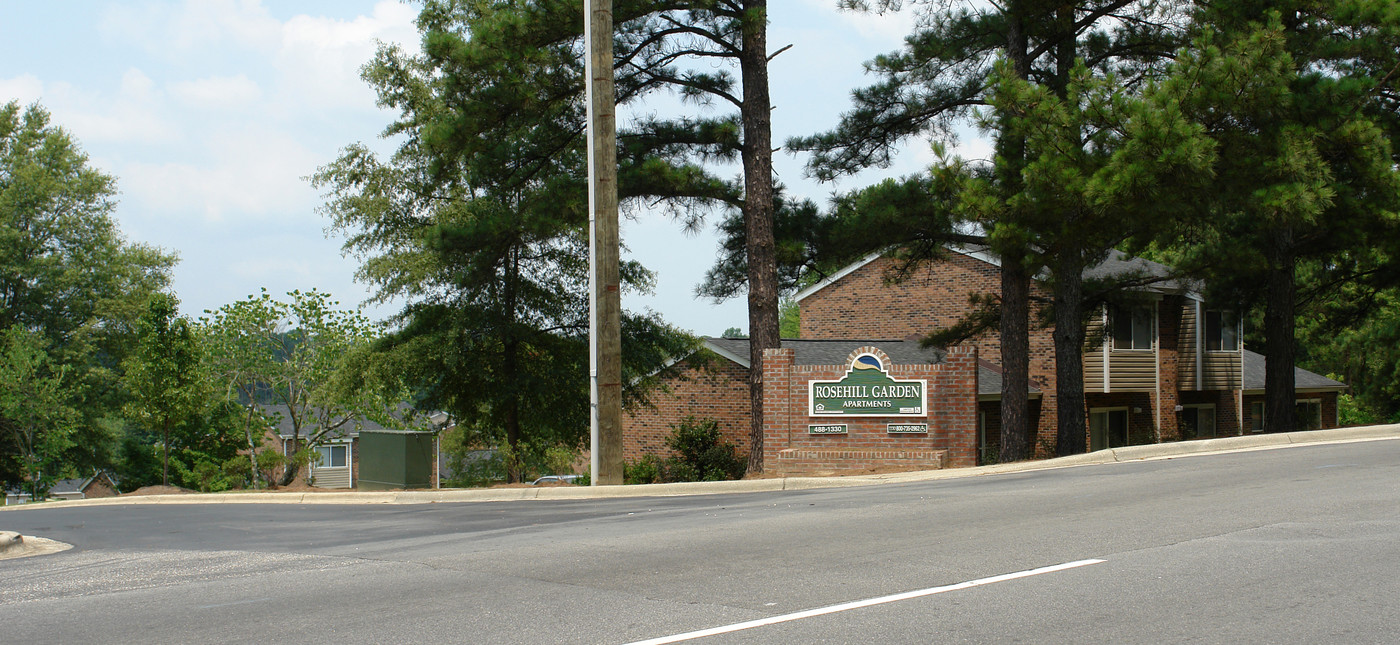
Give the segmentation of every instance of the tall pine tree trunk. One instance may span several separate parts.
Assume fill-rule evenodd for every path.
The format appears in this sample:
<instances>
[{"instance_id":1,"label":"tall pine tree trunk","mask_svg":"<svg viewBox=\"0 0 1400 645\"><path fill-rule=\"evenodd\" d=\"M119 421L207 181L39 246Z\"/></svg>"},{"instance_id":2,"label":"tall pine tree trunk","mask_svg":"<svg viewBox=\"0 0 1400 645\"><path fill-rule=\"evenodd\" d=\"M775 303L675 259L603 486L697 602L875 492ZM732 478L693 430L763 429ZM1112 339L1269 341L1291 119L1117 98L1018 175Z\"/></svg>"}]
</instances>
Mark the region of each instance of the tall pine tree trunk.
<instances>
[{"instance_id":1,"label":"tall pine tree trunk","mask_svg":"<svg viewBox=\"0 0 1400 645\"><path fill-rule=\"evenodd\" d=\"M1027 459L1032 456L1033 434L1029 410L1029 319L1030 273L1024 265L1025 248L995 248L1001 259L1000 289L1001 293L1001 312L999 327L1003 373L1001 400L1001 440L998 461L1007 462ZM1029 78L1030 64L1027 35L1024 30L1024 0L1012 0L1008 4L1008 24L1006 54L1017 76L1023 79ZM999 154L1006 160L999 179L1007 195L1020 191L1025 149L1024 137L1004 132L997 142Z\"/></svg>"},{"instance_id":2,"label":"tall pine tree trunk","mask_svg":"<svg viewBox=\"0 0 1400 645\"><path fill-rule=\"evenodd\" d=\"M1001 276L1001 316L1000 320L1001 360L1003 369L1001 411L1001 442L998 461L1007 462L1029 459L1032 455L1032 434L1029 413L1029 296L1030 278L1019 257L1007 255L1002 257Z\"/></svg>"},{"instance_id":3,"label":"tall pine tree trunk","mask_svg":"<svg viewBox=\"0 0 1400 645\"><path fill-rule=\"evenodd\" d=\"M1083 368L1083 350L1086 332L1083 321L1083 294L1082 263L1077 254L1062 251L1057 261L1054 300L1054 338L1056 366L1057 430L1057 455L1062 456L1082 453L1086 450L1087 438Z\"/></svg>"},{"instance_id":4,"label":"tall pine tree trunk","mask_svg":"<svg viewBox=\"0 0 1400 645\"><path fill-rule=\"evenodd\" d=\"M513 248L508 251L503 289L504 310L506 315L503 339L502 382L508 393L506 398L503 422L507 449L506 471L507 483L519 483L522 478L520 407L518 393L520 389L519 376L520 346L517 321L517 283L520 279L519 266L519 249Z\"/></svg>"},{"instance_id":5,"label":"tall pine tree trunk","mask_svg":"<svg viewBox=\"0 0 1400 645\"><path fill-rule=\"evenodd\" d=\"M1057 455L1061 456L1084 453L1087 447L1087 437L1083 367L1083 349L1086 332L1083 318L1083 257L1074 240L1062 240L1055 262L1054 311L1054 340L1056 368L1056 399ZM1075 61L1077 43L1074 32L1074 6L1062 3L1056 10L1056 73L1052 89L1063 102L1069 99L1068 86ZM1063 226L1071 231L1079 215L1076 211L1063 213Z\"/></svg>"},{"instance_id":6,"label":"tall pine tree trunk","mask_svg":"<svg viewBox=\"0 0 1400 645\"><path fill-rule=\"evenodd\" d=\"M1290 227L1280 226L1267 236L1268 274L1266 280L1266 301L1264 321L1266 342L1265 397L1265 422L1269 432L1290 432L1296 429L1294 364L1295 360L1295 258L1293 232Z\"/></svg>"},{"instance_id":7,"label":"tall pine tree trunk","mask_svg":"<svg viewBox=\"0 0 1400 645\"><path fill-rule=\"evenodd\" d=\"M773 212L773 189L771 122L766 39L766 0L745 0L740 66L743 88L743 107L741 113L743 132L742 160L745 179L745 195L743 210L746 228L747 269L750 351L750 405L752 417L748 473L762 473L764 438L762 358L764 349L774 349L780 347Z\"/></svg>"}]
</instances>

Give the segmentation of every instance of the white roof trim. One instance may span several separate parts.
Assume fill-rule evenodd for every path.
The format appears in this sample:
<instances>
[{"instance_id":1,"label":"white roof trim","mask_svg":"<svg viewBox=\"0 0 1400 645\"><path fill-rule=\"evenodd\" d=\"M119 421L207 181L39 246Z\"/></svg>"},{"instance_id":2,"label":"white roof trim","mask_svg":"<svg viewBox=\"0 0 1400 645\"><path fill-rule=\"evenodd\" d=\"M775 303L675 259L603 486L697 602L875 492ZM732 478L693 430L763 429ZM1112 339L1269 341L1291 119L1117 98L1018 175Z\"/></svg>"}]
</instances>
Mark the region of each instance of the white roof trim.
<instances>
[{"instance_id":1,"label":"white roof trim","mask_svg":"<svg viewBox=\"0 0 1400 645\"><path fill-rule=\"evenodd\" d=\"M714 352L722 357L738 364L748 370L750 364L747 357L740 357L714 344L707 338L696 351L702 348ZM645 379L656 375L695 355L695 350L680 356L668 359L660 368L648 374L636 377L628 385L635 385Z\"/></svg>"},{"instance_id":2,"label":"white roof trim","mask_svg":"<svg viewBox=\"0 0 1400 645\"><path fill-rule=\"evenodd\" d=\"M794 302L799 302L869 264L887 253L889 249L874 252L834 273L826 278L796 293L793 298ZM1000 269L1001 265L999 257L985 250L975 250L963 245L945 244L944 249L987 263ZM1162 288L1141 287L1136 290L1156 293L1160 295L1178 293L1190 299L1205 303L1202 294L1189 290L1170 290ZM1049 276L1048 269L1043 269L1035 275L1035 280L1046 281Z\"/></svg>"},{"instance_id":3,"label":"white roof trim","mask_svg":"<svg viewBox=\"0 0 1400 645\"><path fill-rule=\"evenodd\" d=\"M860 269L886 254L890 249L885 249L868 254L863 258L843 268L824 279L798 292L793 299L798 302ZM978 250L971 250L965 246L948 244L944 245L947 250L957 253L1000 267L999 258L989 252Z\"/></svg>"},{"instance_id":4,"label":"white roof trim","mask_svg":"<svg viewBox=\"0 0 1400 645\"><path fill-rule=\"evenodd\" d=\"M1318 387L1312 388L1295 388L1295 396L1299 394L1341 393L1350 387L1342 384L1341 386ZM1265 389L1251 389L1243 390L1243 394L1248 395L1262 395L1266 393Z\"/></svg>"},{"instance_id":5,"label":"white roof trim","mask_svg":"<svg viewBox=\"0 0 1400 645\"><path fill-rule=\"evenodd\" d=\"M869 254L862 259L843 268L824 279L798 292L794 297L794 301L799 302L809 296L867 265L882 256L886 251L880 250Z\"/></svg>"}]
</instances>

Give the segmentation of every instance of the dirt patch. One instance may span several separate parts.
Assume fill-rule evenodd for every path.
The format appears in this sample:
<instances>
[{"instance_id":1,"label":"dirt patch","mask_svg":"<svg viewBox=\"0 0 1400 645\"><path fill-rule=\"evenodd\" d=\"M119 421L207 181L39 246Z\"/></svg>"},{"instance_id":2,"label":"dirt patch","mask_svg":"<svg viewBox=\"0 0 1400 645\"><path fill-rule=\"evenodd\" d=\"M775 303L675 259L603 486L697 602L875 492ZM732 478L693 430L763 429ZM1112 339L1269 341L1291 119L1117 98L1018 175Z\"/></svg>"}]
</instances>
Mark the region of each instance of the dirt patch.
<instances>
[{"instance_id":1,"label":"dirt patch","mask_svg":"<svg viewBox=\"0 0 1400 645\"><path fill-rule=\"evenodd\" d=\"M141 487L134 491L122 494L124 496L170 495L191 494L195 494L198 492L192 490L174 486L156 485L152 486Z\"/></svg>"},{"instance_id":2,"label":"dirt patch","mask_svg":"<svg viewBox=\"0 0 1400 645\"><path fill-rule=\"evenodd\" d=\"M333 490L318 487L307 484L304 480L299 478L288 485L257 492L327 492ZM347 489L340 489L343 491Z\"/></svg>"}]
</instances>

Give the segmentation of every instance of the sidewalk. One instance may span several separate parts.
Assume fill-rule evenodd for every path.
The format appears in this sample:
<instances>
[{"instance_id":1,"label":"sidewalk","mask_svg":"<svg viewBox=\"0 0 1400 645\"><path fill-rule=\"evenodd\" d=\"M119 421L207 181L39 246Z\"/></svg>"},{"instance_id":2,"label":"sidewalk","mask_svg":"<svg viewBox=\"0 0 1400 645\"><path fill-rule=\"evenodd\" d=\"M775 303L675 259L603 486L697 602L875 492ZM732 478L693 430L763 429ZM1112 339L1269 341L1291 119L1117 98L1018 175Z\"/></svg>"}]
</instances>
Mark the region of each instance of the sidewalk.
<instances>
[{"instance_id":1,"label":"sidewalk","mask_svg":"<svg viewBox=\"0 0 1400 645\"><path fill-rule=\"evenodd\" d=\"M711 482L673 483L627 486L555 487L345 492L243 492L103 498L0 507L0 512L62 507L154 504L272 503L295 504L410 504L650 497L739 493L862 486L949 479L1131 461L1163 459L1216 453L1279 448L1311 444L1400 439L1400 424L1277 434L1265 434L1125 447L1060 458L967 468L866 475L780 478Z\"/></svg>"}]
</instances>

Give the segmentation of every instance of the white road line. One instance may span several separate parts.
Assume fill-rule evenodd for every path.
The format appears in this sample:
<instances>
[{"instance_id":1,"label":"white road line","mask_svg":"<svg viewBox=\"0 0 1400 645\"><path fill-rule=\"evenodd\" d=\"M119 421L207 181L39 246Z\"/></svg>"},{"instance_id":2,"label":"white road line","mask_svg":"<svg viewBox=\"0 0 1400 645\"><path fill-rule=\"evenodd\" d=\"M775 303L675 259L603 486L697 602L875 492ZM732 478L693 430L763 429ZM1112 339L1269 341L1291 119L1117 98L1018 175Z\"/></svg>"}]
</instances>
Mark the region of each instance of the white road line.
<instances>
[{"instance_id":1,"label":"white road line","mask_svg":"<svg viewBox=\"0 0 1400 645\"><path fill-rule=\"evenodd\" d=\"M929 588L841 604L729 625L629 643L625 645L663 645L786 622L793 621L866 607L911 599L1000 582L1071 569L1104 562L1100 559L1086 559L968 581L944 586Z\"/></svg>"}]
</instances>

